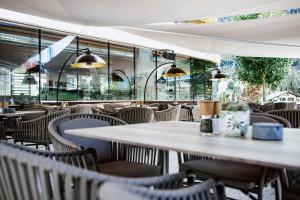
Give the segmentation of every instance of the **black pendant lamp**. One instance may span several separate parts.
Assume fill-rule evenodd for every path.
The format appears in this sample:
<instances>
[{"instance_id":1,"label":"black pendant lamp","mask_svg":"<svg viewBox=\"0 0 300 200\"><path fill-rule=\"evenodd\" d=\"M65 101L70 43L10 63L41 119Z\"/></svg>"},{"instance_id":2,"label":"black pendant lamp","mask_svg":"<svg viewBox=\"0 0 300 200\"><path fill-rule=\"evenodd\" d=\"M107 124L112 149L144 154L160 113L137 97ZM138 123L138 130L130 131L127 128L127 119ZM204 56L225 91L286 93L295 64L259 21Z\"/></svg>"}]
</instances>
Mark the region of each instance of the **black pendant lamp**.
<instances>
[{"instance_id":1,"label":"black pendant lamp","mask_svg":"<svg viewBox=\"0 0 300 200\"><path fill-rule=\"evenodd\" d=\"M70 65L74 68L83 68L87 69L94 68L99 68L104 67L106 66L106 62L101 58L99 56L92 53L88 50L83 54L77 57L73 64Z\"/></svg>"},{"instance_id":2,"label":"black pendant lamp","mask_svg":"<svg viewBox=\"0 0 300 200\"><path fill-rule=\"evenodd\" d=\"M162 76L167 77L175 77L173 76L177 77L184 76L186 75L186 72L182 69L177 67L175 63L174 62L171 66L171 68Z\"/></svg>"}]
</instances>

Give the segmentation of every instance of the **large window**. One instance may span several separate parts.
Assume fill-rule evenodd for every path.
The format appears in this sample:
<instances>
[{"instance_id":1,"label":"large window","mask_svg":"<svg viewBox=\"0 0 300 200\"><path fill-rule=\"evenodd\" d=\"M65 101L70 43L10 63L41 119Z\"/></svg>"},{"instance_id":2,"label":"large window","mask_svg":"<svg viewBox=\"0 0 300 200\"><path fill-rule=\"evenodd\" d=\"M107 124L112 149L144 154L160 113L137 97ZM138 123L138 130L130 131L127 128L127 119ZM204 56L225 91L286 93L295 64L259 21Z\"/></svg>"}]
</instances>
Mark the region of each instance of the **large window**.
<instances>
[{"instance_id":1,"label":"large window","mask_svg":"<svg viewBox=\"0 0 300 200\"><path fill-rule=\"evenodd\" d=\"M176 100L190 100L191 96L190 95L191 86L190 77L190 62L188 58L184 56L180 55L177 55L176 58L176 62L177 66L185 71L186 75L181 77L176 78Z\"/></svg>"},{"instance_id":2,"label":"large window","mask_svg":"<svg viewBox=\"0 0 300 200\"><path fill-rule=\"evenodd\" d=\"M61 34L55 32L47 31L42 31L42 36L41 40L42 48L42 55L41 61L45 68L45 73L41 73L41 100L56 100L56 91L58 80L59 73L62 67L70 55L75 52L77 48L76 43L76 36ZM69 61L66 65L61 76L59 86L59 100L77 100L77 70L69 66L77 56L75 54Z\"/></svg>"},{"instance_id":3,"label":"large window","mask_svg":"<svg viewBox=\"0 0 300 200\"><path fill-rule=\"evenodd\" d=\"M148 77L153 69L155 69L155 55L152 50L148 49L138 48L140 49L136 49L136 78L135 82L136 98L137 100L141 100L143 99L144 89L145 84ZM155 74L153 74L150 78L148 84L147 83L146 96L146 100L154 100L156 99L156 95L155 90L156 92Z\"/></svg>"},{"instance_id":4,"label":"large window","mask_svg":"<svg viewBox=\"0 0 300 200\"><path fill-rule=\"evenodd\" d=\"M145 48L141 48L109 42L53 31L34 28L2 22L0 25L0 82L0 98L9 98L12 96L17 99L32 101L54 101L57 99L56 94L56 89L58 86L59 96L59 101L70 101L82 100L86 101L99 100L142 100L144 96L144 87L147 79L151 72L158 66L163 65L152 74L148 82L146 92L146 100L186 100L203 98L210 91L211 85L208 80L209 78L205 72L211 68L211 63L209 62L186 57L181 55L176 55L176 65L186 72L186 76L176 78L170 77L160 81L164 74L171 66L172 60L168 60L162 57L159 51ZM71 64L80 53L76 53L77 50L89 48L91 52L101 57L107 63L106 67L94 69L76 69L71 67ZM61 69L68 58L70 58L61 74L59 85L58 78Z\"/></svg>"},{"instance_id":5,"label":"large window","mask_svg":"<svg viewBox=\"0 0 300 200\"><path fill-rule=\"evenodd\" d=\"M29 28L1 22L0 25L0 78L1 82L0 91L0 95L7 98L11 96L15 97L15 99L19 99L38 100L39 93L38 80L38 74L33 72L29 74L28 69L33 68L38 61L36 56L38 55L38 29ZM27 80L28 75L34 76L35 82L28 84Z\"/></svg>"},{"instance_id":6,"label":"large window","mask_svg":"<svg viewBox=\"0 0 300 200\"><path fill-rule=\"evenodd\" d=\"M134 79L134 49L133 47L123 46L124 45L111 44L110 47L110 58L111 64L110 62L111 70L110 78L111 82L110 89L111 99L116 100L125 100L134 99L134 89L133 85Z\"/></svg>"},{"instance_id":7,"label":"large window","mask_svg":"<svg viewBox=\"0 0 300 200\"><path fill-rule=\"evenodd\" d=\"M79 100L100 100L109 99L108 84L108 42L102 42L79 37L79 49L89 48L92 53L97 55L103 59L107 64L107 66L101 68L91 69L82 69L78 70L79 78Z\"/></svg>"}]
</instances>

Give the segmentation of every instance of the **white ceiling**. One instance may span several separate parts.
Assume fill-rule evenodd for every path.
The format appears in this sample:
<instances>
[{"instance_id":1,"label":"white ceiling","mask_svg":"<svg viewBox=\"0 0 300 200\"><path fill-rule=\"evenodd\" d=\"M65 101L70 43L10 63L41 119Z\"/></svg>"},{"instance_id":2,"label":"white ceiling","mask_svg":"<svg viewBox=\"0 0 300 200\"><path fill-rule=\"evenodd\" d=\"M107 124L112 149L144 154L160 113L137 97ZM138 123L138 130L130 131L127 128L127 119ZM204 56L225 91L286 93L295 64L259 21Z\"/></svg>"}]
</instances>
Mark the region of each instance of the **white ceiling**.
<instances>
[{"instance_id":1,"label":"white ceiling","mask_svg":"<svg viewBox=\"0 0 300 200\"><path fill-rule=\"evenodd\" d=\"M300 8L300 0L228 0L224 1L210 0L174 0L170 1L154 0L150 1L142 0L53 0L49 1L31 0L0 0L0 14L0 18L12 21L16 21L37 26L46 27L94 37L142 46L161 49L166 48L175 50L175 52L195 57L216 60L219 54L249 56L288 57L300 57L300 15L296 15L264 19L199 25L191 24L154 24L156 23L223 16L229 16L240 14L260 12L277 11L293 8Z\"/></svg>"},{"instance_id":2,"label":"white ceiling","mask_svg":"<svg viewBox=\"0 0 300 200\"><path fill-rule=\"evenodd\" d=\"M296 0L211 0L156 0L71 0L50 0L46 1L36 0L1 0L1 8L37 16L68 22L84 25L105 26L110 26L119 25L123 26L128 25L139 25L162 22L171 22L181 20L209 17L224 16L243 11L243 13L252 12L257 10L262 11L268 11L271 9L293 8L300 1Z\"/></svg>"},{"instance_id":3,"label":"white ceiling","mask_svg":"<svg viewBox=\"0 0 300 200\"><path fill-rule=\"evenodd\" d=\"M298 15L293 15L281 17L276 17L257 20L252 20L229 22L223 23L201 24L190 24L185 23L175 24L156 24L140 26L135 27L142 29L184 34L198 36L212 37L239 41L256 42L271 43L283 45L296 45L300 46L300 14L296 14Z\"/></svg>"}]
</instances>

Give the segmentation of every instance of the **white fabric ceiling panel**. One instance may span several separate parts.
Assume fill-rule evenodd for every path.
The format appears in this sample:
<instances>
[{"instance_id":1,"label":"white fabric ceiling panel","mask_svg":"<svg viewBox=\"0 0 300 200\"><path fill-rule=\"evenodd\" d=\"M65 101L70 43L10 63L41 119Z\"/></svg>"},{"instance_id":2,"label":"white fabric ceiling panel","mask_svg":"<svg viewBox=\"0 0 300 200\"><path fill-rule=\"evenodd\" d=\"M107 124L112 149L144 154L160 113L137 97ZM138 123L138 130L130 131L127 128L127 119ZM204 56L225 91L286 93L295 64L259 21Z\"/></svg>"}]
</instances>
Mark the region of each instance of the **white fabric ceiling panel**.
<instances>
[{"instance_id":1,"label":"white fabric ceiling panel","mask_svg":"<svg viewBox=\"0 0 300 200\"><path fill-rule=\"evenodd\" d=\"M125 32L112 27L97 27L85 26L68 23L52 20L40 17L32 16L16 12L3 9L0 8L0 15L2 19L14 22L18 22L43 28L47 28L81 35L88 36L99 39L113 41L131 45L156 49L173 49L176 53L203 59L210 60L218 63L220 59L220 55L211 53L205 53L197 51L190 49L186 49L179 46L176 43L162 42L153 38L147 38L142 35L137 35L130 33Z\"/></svg>"},{"instance_id":2,"label":"white fabric ceiling panel","mask_svg":"<svg viewBox=\"0 0 300 200\"><path fill-rule=\"evenodd\" d=\"M150 38L161 42L172 43L183 48L201 52L207 52L224 55L250 56L259 57L279 57L296 58L300 58L300 47L287 45L278 45L259 43L251 43L232 40L221 39L209 37L195 36L191 35L162 32L146 30L129 28L121 27L123 28L118 28L119 30L137 35L143 35L143 37Z\"/></svg>"},{"instance_id":3,"label":"white fabric ceiling panel","mask_svg":"<svg viewBox=\"0 0 300 200\"><path fill-rule=\"evenodd\" d=\"M169 22L191 19L230 15L230 14L239 12L242 10L246 12L254 12L257 10L265 10L269 11L269 5L272 5L272 9L280 9L290 7L291 2L299 2L299 0L228 0L224 1L218 0L173 0L169 1L157 0L74 0L50 0L46 1L36 0L0 0L0 7L6 9L37 16L68 22L85 25L107 26L118 25L124 26L131 25L141 25L150 23Z\"/></svg>"},{"instance_id":4,"label":"white fabric ceiling panel","mask_svg":"<svg viewBox=\"0 0 300 200\"><path fill-rule=\"evenodd\" d=\"M279 44L296 45L300 46L300 14L296 14L294 15L254 20L250 20L231 22L222 23L202 24L189 24L185 23L175 24L176 23L168 24L160 24L147 25L138 27L138 28L155 30L176 33L186 34L200 36L212 37L235 40L243 41L256 42L262 42Z\"/></svg>"},{"instance_id":5,"label":"white fabric ceiling panel","mask_svg":"<svg viewBox=\"0 0 300 200\"><path fill-rule=\"evenodd\" d=\"M249 7L246 9L242 9L238 11L234 12L233 12L230 14L231 16L236 15L246 14L249 13L261 13L273 11L277 11L286 10L294 8L299 8L300 1L298 0L277 0L279 1L274 1L270 3L266 4L262 4L258 6L250 7Z\"/></svg>"}]
</instances>

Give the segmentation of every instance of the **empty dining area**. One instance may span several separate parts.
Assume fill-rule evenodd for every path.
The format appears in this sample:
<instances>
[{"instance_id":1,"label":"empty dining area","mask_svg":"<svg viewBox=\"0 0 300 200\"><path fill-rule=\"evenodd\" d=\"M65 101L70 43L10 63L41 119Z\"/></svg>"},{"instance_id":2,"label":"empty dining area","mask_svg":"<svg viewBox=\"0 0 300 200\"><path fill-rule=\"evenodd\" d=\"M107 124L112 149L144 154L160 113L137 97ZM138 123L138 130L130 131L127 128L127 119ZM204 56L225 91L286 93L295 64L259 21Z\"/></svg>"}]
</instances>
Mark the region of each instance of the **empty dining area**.
<instances>
[{"instance_id":1,"label":"empty dining area","mask_svg":"<svg viewBox=\"0 0 300 200\"><path fill-rule=\"evenodd\" d=\"M300 200L300 36L300 1L266 0L241 1L227 0L223 2L213 0L193 1L178 0L170 2L139 0L128 1L76 0L72 1L0 0L0 200L211 200Z\"/></svg>"}]
</instances>

